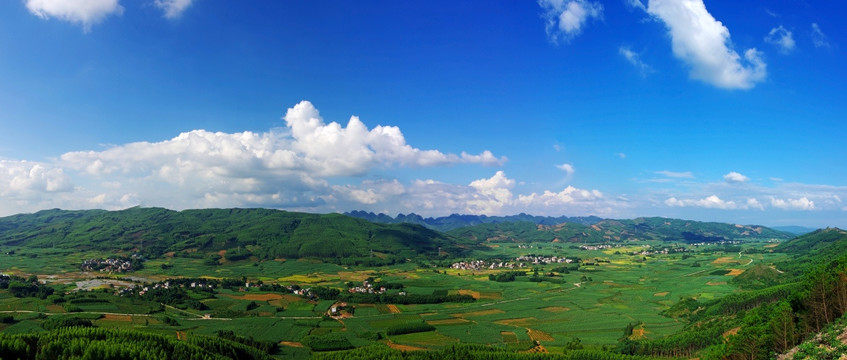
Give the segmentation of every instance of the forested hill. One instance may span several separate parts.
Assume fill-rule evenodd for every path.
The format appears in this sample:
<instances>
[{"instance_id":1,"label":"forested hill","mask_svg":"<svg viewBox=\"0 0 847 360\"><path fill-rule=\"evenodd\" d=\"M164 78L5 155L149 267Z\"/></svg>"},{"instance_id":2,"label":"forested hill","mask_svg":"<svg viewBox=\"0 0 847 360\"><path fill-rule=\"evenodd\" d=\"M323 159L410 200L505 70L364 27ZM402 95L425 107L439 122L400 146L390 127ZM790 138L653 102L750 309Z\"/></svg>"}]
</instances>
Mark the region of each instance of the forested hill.
<instances>
[{"instance_id":1,"label":"forested hill","mask_svg":"<svg viewBox=\"0 0 847 360\"><path fill-rule=\"evenodd\" d=\"M448 233L457 237L482 242L519 242L542 241L593 243L632 240L656 240L692 243L764 239L778 239L783 240L793 238L793 234L787 233L756 225L741 225L673 219L654 217L629 220L603 220L589 225L567 222L554 225L544 225L531 222L502 222L483 224L451 230Z\"/></svg>"},{"instance_id":2,"label":"forested hill","mask_svg":"<svg viewBox=\"0 0 847 360\"><path fill-rule=\"evenodd\" d=\"M379 224L338 214L308 214L265 209L213 209L174 211L160 208L144 208L137 207L119 211L89 210L78 211L49 210L0 218L0 246L50 247L108 251L120 254L140 252L148 257L156 257L168 252L186 255L216 253L224 249L233 260L254 256L261 259L310 257L329 259L371 257L371 250L383 258L390 257L402 258L423 255L437 255L439 246L445 252L460 252L455 239L441 233L413 224Z\"/></svg>"},{"instance_id":3,"label":"forested hill","mask_svg":"<svg viewBox=\"0 0 847 360\"><path fill-rule=\"evenodd\" d=\"M413 213L407 214L400 214L394 217L381 213L377 214L371 212L359 211L353 211L344 214L374 222L390 224L405 223L410 223L422 225L435 230L446 232L455 229L483 224L525 222L541 225L555 225L565 223L572 223L586 225L596 224L604 219L595 216L579 217L571 217L563 216L557 217L535 216L522 213L517 215L505 216L467 215L454 214L444 217L431 217L425 218L419 215Z\"/></svg>"}]
</instances>

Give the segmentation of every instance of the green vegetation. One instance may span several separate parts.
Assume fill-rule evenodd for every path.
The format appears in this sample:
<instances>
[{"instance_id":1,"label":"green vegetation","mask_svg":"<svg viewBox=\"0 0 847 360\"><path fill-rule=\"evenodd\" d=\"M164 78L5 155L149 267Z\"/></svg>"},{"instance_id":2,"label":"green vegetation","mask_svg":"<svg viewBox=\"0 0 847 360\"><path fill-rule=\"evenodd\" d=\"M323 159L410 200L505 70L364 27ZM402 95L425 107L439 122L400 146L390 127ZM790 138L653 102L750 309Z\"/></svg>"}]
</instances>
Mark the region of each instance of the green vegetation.
<instances>
[{"instance_id":1,"label":"green vegetation","mask_svg":"<svg viewBox=\"0 0 847 360\"><path fill-rule=\"evenodd\" d=\"M696 357L703 359L765 359L788 350L820 331L830 331L847 309L847 233L837 229L820 230L779 244L785 235L762 227L692 222L671 219L599 220L595 223L540 224L525 222L489 222L443 234L411 224L379 225L341 215L314 215L255 209L173 211L135 208L119 212L54 210L0 219L0 272L10 275L0 275L0 340L3 358L50 358L56 352L82 358L89 347L104 357L144 357L140 347L107 347L137 336L152 358L173 353L178 345L199 357L260 358L404 358L629 359ZM133 261L140 252L145 264L129 274L98 265L110 259ZM60 335L80 330L81 338L72 350L49 344ZM821 356L813 346L799 352L807 357ZM88 274L79 270L85 259L94 259ZM158 348L145 342L161 342Z\"/></svg>"}]
</instances>

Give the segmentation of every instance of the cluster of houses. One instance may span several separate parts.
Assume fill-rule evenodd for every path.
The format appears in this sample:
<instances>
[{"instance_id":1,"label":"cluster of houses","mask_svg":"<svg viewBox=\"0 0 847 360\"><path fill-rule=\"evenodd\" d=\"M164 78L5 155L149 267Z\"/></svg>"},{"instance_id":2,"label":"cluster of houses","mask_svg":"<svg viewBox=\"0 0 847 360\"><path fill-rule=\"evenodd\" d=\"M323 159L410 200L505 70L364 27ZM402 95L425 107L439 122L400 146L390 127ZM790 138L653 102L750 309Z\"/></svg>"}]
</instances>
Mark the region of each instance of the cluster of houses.
<instances>
[{"instance_id":1,"label":"cluster of houses","mask_svg":"<svg viewBox=\"0 0 847 360\"><path fill-rule=\"evenodd\" d=\"M589 250L594 251L613 248L623 246L620 244L600 244L598 245L583 245L579 247L582 250Z\"/></svg>"},{"instance_id":2,"label":"cluster of houses","mask_svg":"<svg viewBox=\"0 0 847 360\"><path fill-rule=\"evenodd\" d=\"M369 282L368 280L364 280L362 286L358 286L349 288L348 291L350 293L361 293L376 294L380 294L385 293L386 289L385 287L375 287L373 283Z\"/></svg>"},{"instance_id":3,"label":"cluster of houses","mask_svg":"<svg viewBox=\"0 0 847 360\"><path fill-rule=\"evenodd\" d=\"M141 260L131 259L110 258L106 259L90 259L86 260L82 263L81 268L84 271L96 271L114 273L119 273L133 271L134 269L132 261L134 260L139 261Z\"/></svg>"},{"instance_id":4,"label":"cluster of houses","mask_svg":"<svg viewBox=\"0 0 847 360\"><path fill-rule=\"evenodd\" d=\"M676 247L674 248L664 248L657 250L651 250L633 251L631 255L640 255L642 256L659 254L680 253L686 252L689 250L684 247Z\"/></svg>"},{"instance_id":5,"label":"cluster of houses","mask_svg":"<svg viewBox=\"0 0 847 360\"><path fill-rule=\"evenodd\" d=\"M464 261L453 263L450 268L461 270L473 270L494 269L509 268L507 269L523 268L530 264L536 265L541 264L566 263L572 263L578 261L573 259L564 257L549 256L523 255L516 258L511 262L508 261L504 262L500 261L488 262L481 260Z\"/></svg>"},{"instance_id":6,"label":"cluster of houses","mask_svg":"<svg viewBox=\"0 0 847 360\"><path fill-rule=\"evenodd\" d=\"M134 284L128 286L117 291L116 295L122 296L123 295L133 293L138 287L138 295L143 295L152 289L169 289L172 287L199 289L204 289L209 290L214 289L215 285L204 282L203 280L197 281L192 281L187 283L179 282L172 282L171 280L152 284L146 284L143 286L138 286Z\"/></svg>"}]
</instances>

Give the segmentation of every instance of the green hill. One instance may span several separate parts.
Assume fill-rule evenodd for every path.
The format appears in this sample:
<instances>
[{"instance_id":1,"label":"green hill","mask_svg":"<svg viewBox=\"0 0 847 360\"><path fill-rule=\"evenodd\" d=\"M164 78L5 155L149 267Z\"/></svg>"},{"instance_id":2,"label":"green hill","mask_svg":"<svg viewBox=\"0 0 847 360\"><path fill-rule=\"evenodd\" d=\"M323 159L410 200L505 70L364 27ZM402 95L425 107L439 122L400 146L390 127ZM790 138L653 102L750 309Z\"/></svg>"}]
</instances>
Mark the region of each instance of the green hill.
<instances>
[{"instance_id":1,"label":"green hill","mask_svg":"<svg viewBox=\"0 0 847 360\"><path fill-rule=\"evenodd\" d=\"M312 214L263 209L214 209L173 211L165 209L136 207L119 211L89 210L81 211L49 210L0 218L0 245L12 246L69 248L83 250L101 250L120 254L140 252L148 257L156 257L168 252L188 255L228 251L228 256L243 257L255 256L261 259L310 257L327 259L357 257L368 257L373 252L401 257L436 254L440 246L445 251L460 252L453 238L415 224L378 224L338 214Z\"/></svg>"}]
</instances>

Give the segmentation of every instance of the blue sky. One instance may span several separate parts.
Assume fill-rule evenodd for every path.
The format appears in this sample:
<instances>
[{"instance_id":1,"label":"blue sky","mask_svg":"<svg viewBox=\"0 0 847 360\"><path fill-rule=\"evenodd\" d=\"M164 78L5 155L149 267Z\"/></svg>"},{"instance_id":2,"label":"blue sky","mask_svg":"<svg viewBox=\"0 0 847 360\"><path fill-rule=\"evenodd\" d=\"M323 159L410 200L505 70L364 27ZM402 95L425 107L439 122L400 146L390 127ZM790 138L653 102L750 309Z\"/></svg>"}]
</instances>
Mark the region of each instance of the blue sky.
<instances>
[{"instance_id":1,"label":"blue sky","mask_svg":"<svg viewBox=\"0 0 847 360\"><path fill-rule=\"evenodd\" d=\"M416 2L153 0L25 0L0 2L0 216L49 208L123 208L139 205L178 209L216 207L264 207L313 212L367 211L441 216L453 213L500 215L520 213L621 218L657 216L764 225L847 226L847 149L841 140L847 131L847 74L843 15L847 6L841 2L652 0L439 1Z\"/></svg>"}]
</instances>

